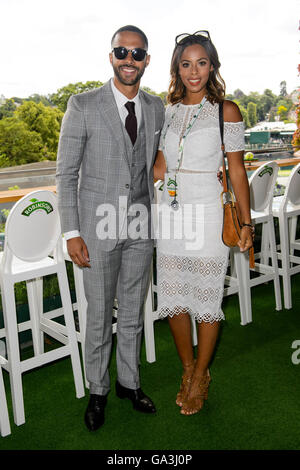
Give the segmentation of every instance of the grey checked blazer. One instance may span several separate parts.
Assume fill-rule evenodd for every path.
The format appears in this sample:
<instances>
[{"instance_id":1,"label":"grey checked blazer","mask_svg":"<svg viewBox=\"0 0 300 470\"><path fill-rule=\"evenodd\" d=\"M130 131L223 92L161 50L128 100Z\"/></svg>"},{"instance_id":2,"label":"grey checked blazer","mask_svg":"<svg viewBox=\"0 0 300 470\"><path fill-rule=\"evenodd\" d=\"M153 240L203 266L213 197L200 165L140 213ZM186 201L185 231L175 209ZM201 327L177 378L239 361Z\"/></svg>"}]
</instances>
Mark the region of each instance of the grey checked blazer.
<instances>
[{"instance_id":1,"label":"grey checked blazer","mask_svg":"<svg viewBox=\"0 0 300 470\"><path fill-rule=\"evenodd\" d=\"M67 110L64 116L61 129L58 151L57 166L57 187L60 215L63 232L78 230L85 241L102 250L109 251L115 247L117 240L99 240L96 233L96 226L99 219L96 215L97 207L101 204L107 203L115 206L117 218L123 218L123 214L119 215L119 196L128 196L130 189L130 163L127 155L124 137L124 127L120 119L118 109L111 88L110 81L100 88L84 93L72 96L69 100ZM164 120L164 107L160 98L140 90L140 96L146 135L146 155L148 182L150 201L153 201L153 165Z\"/></svg>"}]
</instances>

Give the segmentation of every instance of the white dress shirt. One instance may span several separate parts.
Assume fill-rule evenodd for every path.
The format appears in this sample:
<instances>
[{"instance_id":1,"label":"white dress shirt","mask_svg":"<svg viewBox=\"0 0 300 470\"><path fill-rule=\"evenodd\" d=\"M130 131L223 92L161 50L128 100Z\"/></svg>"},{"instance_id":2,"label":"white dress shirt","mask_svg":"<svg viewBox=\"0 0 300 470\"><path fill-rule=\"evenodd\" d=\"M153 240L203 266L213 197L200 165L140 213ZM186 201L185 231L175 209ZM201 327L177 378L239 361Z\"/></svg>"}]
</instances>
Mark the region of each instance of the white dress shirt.
<instances>
[{"instance_id":1,"label":"white dress shirt","mask_svg":"<svg viewBox=\"0 0 300 470\"><path fill-rule=\"evenodd\" d=\"M137 120L137 128L139 128L141 122L142 112L140 99L139 95L139 91L134 98L130 100L117 89L114 83L113 77L110 82L112 90L117 106L119 113L120 118L125 128L125 121L128 114L128 111L125 105L129 100L135 103L135 112ZM77 230L64 233L64 238L67 240L80 236L80 232Z\"/></svg>"},{"instance_id":2,"label":"white dress shirt","mask_svg":"<svg viewBox=\"0 0 300 470\"><path fill-rule=\"evenodd\" d=\"M141 104L139 95L139 91L137 94L134 98L130 100L117 89L114 83L114 79L111 79L111 86L112 90L118 109L121 121L122 121L124 126L125 126L125 121L128 114L128 111L125 105L128 101L131 101L135 103L135 112L137 120L137 124L138 128L139 128L141 121L142 110L141 109Z\"/></svg>"}]
</instances>

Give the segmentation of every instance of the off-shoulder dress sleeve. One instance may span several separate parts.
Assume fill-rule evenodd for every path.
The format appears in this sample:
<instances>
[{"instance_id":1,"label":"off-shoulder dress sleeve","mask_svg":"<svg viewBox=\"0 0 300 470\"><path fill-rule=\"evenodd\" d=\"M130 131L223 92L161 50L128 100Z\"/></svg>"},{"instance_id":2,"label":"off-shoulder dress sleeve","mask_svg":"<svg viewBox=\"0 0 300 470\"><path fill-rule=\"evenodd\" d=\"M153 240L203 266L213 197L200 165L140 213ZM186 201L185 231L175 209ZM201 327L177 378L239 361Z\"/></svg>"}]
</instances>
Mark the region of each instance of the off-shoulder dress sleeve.
<instances>
[{"instance_id":1,"label":"off-shoulder dress sleeve","mask_svg":"<svg viewBox=\"0 0 300 470\"><path fill-rule=\"evenodd\" d=\"M244 121L238 122L224 122L224 136L225 152L232 152L243 151L245 148L245 144L244 131L245 133L244 125Z\"/></svg>"}]
</instances>

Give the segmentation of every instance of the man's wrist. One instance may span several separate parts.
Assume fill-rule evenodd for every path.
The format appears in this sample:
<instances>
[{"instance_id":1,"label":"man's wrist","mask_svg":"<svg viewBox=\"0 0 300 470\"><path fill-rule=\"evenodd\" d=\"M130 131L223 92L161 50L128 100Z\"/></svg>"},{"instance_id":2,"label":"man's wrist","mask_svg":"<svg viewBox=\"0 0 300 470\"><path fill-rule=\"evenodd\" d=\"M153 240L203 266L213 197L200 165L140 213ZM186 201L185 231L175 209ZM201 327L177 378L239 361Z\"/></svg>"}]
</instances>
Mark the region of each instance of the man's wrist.
<instances>
[{"instance_id":1,"label":"man's wrist","mask_svg":"<svg viewBox=\"0 0 300 470\"><path fill-rule=\"evenodd\" d=\"M67 242L68 240L73 238L80 237L80 232L77 230L72 230L74 231L69 231L64 233L64 237Z\"/></svg>"}]
</instances>

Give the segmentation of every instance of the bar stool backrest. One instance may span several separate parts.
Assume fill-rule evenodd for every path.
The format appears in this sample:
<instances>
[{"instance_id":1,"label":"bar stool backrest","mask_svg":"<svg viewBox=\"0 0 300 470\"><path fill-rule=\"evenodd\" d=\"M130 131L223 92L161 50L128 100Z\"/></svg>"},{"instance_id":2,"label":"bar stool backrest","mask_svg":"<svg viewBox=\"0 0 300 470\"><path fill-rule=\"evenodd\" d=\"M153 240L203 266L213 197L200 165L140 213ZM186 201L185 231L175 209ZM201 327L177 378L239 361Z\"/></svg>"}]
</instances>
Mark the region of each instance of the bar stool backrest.
<instances>
[{"instance_id":1,"label":"bar stool backrest","mask_svg":"<svg viewBox=\"0 0 300 470\"><path fill-rule=\"evenodd\" d=\"M250 192L250 206L252 210L257 212L264 211L268 209L271 211L271 206L273 198L274 187L275 185L278 172L278 166L275 161L267 162L256 170L251 176L249 180Z\"/></svg>"},{"instance_id":2,"label":"bar stool backrest","mask_svg":"<svg viewBox=\"0 0 300 470\"><path fill-rule=\"evenodd\" d=\"M284 199L283 203L287 202L291 202L294 206L296 206L300 205L300 162L299 164L295 166L291 172L288 180Z\"/></svg>"},{"instance_id":3,"label":"bar stool backrest","mask_svg":"<svg viewBox=\"0 0 300 470\"><path fill-rule=\"evenodd\" d=\"M31 262L39 261L51 254L56 246L61 233L61 229L56 196L53 192L46 190L36 190L25 196L16 203L11 210L6 222L5 233L5 237L4 258L7 258L8 251L16 257L24 261Z\"/></svg>"}]
</instances>

